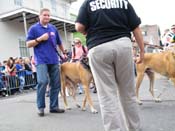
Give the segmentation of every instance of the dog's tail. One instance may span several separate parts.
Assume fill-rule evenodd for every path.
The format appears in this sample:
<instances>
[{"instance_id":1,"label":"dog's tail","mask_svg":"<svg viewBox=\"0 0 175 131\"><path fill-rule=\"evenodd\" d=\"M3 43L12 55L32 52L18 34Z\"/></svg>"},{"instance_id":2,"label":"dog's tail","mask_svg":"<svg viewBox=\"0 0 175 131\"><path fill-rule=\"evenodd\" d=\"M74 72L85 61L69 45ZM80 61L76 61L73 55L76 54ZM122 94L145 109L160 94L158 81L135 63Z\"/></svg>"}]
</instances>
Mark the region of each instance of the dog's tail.
<instances>
[{"instance_id":1,"label":"dog's tail","mask_svg":"<svg viewBox=\"0 0 175 131\"><path fill-rule=\"evenodd\" d=\"M62 91L66 89L62 89L65 88L66 88L66 77L64 73L62 65L60 66L60 70L61 84L61 91L62 95L64 95L66 94Z\"/></svg>"},{"instance_id":2,"label":"dog's tail","mask_svg":"<svg viewBox=\"0 0 175 131\"><path fill-rule=\"evenodd\" d=\"M76 83L74 83L66 74L65 76L64 65L63 63L60 67L60 70L61 74L60 72L61 76L61 92L63 97L65 94L66 87L70 92L73 97L74 96L76 92L75 89L76 86L77 88Z\"/></svg>"}]
</instances>

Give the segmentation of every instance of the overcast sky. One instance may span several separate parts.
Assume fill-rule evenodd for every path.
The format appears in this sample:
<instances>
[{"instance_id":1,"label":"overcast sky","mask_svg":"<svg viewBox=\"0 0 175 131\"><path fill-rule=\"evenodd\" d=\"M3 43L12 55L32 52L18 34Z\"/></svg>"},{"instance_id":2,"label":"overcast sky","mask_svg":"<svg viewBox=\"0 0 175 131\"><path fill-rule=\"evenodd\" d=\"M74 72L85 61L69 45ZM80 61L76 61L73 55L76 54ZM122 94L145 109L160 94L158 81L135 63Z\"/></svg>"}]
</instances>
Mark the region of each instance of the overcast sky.
<instances>
[{"instance_id":1,"label":"overcast sky","mask_svg":"<svg viewBox=\"0 0 175 131\"><path fill-rule=\"evenodd\" d=\"M129 0L130 2L133 6L136 12L141 19L143 25L147 24L150 25L155 24L159 25L159 26L161 30L162 31L167 28L171 28L169 27L173 24L175 24L175 0ZM74 8L79 9L79 8L84 0L78 0L78 1L73 3L72 6Z\"/></svg>"}]
</instances>

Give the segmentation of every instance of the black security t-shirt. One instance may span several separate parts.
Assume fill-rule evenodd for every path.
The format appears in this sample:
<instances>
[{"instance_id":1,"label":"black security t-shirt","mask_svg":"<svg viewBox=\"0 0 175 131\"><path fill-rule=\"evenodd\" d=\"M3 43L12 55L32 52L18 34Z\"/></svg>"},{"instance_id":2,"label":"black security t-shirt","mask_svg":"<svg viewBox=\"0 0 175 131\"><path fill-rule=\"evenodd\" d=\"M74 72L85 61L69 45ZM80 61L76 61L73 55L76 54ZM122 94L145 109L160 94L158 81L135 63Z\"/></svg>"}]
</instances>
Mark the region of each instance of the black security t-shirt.
<instances>
[{"instance_id":1,"label":"black security t-shirt","mask_svg":"<svg viewBox=\"0 0 175 131\"><path fill-rule=\"evenodd\" d=\"M89 49L100 44L117 39L123 37L130 37L130 32L134 30L141 22L140 18L138 17L133 8L131 4L126 0L85 0L80 9L79 12L76 22L78 22L82 24L86 27L87 35L87 45Z\"/></svg>"}]
</instances>

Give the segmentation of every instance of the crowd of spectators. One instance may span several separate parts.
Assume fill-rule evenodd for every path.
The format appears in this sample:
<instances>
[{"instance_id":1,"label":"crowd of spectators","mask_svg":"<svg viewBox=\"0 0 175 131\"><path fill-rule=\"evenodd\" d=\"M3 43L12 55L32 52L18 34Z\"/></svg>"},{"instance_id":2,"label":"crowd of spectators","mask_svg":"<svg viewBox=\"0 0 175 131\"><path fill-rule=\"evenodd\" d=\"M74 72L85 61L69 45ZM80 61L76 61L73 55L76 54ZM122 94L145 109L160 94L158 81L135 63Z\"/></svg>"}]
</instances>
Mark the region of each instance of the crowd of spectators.
<instances>
[{"instance_id":1,"label":"crowd of spectators","mask_svg":"<svg viewBox=\"0 0 175 131\"><path fill-rule=\"evenodd\" d=\"M36 75L35 63L34 62L33 57L28 58L28 57L23 58L21 57L17 58L9 57L9 59L5 60L1 63L0 64L0 92L3 96L11 94L17 92L23 93L25 87L26 89L31 88L35 89L35 86L37 82Z\"/></svg>"},{"instance_id":2,"label":"crowd of spectators","mask_svg":"<svg viewBox=\"0 0 175 131\"><path fill-rule=\"evenodd\" d=\"M15 94L13 93L18 92L23 93L25 89L27 89L31 88L36 89L37 80L37 76L35 64L34 58L32 55L29 59L29 57L15 57L17 58L10 57L6 60L0 61L0 96L6 96L10 94ZM68 61L71 61L71 57L72 57L71 51L65 50L65 53L67 54L63 54L59 55L59 59L60 63L61 64Z\"/></svg>"},{"instance_id":3,"label":"crowd of spectators","mask_svg":"<svg viewBox=\"0 0 175 131\"><path fill-rule=\"evenodd\" d=\"M34 58L33 56L29 57L15 57L17 58L10 57L6 60L0 61L0 96L7 96L16 93L16 92L23 93L25 89L27 89L31 88L35 90L36 88L37 80L37 76ZM57 55L59 56L60 65L61 64L65 62L72 62L73 60L73 56L72 51L64 50L66 54ZM49 85L48 83L48 88L46 94L49 94ZM74 45L73 47L72 45L72 50L73 50ZM96 92L95 90L94 94Z\"/></svg>"},{"instance_id":4,"label":"crowd of spectators","mask_svg":"<svg viewBox=\"0 0 175 131\"><path fill-rule=\"evenodd\" d=\"M163 35L162 36L162 43L164 47L164 50L168 50L172 47L174 47L175 43L174 45L175 41L174 42L175 37L175 25L172 25L170 29L167 29L165 30Z\"/></svg>"}]
</instances>

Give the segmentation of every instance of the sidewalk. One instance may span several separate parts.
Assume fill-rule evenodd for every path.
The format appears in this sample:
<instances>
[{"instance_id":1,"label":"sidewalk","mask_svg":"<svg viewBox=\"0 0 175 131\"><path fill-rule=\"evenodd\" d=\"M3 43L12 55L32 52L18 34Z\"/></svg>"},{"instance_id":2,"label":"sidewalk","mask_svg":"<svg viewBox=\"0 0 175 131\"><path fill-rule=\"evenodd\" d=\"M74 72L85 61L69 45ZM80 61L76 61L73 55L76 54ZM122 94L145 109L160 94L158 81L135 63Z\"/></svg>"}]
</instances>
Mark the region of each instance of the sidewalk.
<instances>
[{"instance_id":1,"label":"sidewalk","mask_svg":"<svg viewBox=\"0 0 175 131\"><path fill-rule=\"evenodd\" d=\"M86 111L82 111L75 106L71 97L68 97L68 102L72 110L68 110L63 114L50 114L48 108L49 98L46 97L47 104L46 113L45 117L38 117L37 113L35 100L36 96L35 92L26 93L21 95L10 98L0 99L0 113L1 111L0 118L0 131L104 131L101 119L101 117L97 94L91 93L95 108L100 112L97 114L92 114L88 105ZM139 106L140 110L140 115L142 127L142 131L175 131L175 112L174 114L175 106L175 89L170 83L170 85L162 96L163 102L159 103L154 102L149 94L148 87L149 86L148 79L145 78L141 86L140 95L143 101L143 105ZM161 79L157 79L155 84L156 90L157 95L163 86L166 82ZM77 100L81 105L84 94L80 95L77 95ZM60 107L63 108L63 100L64 99L60 98Z\"/></svg>"}]
</instances>

